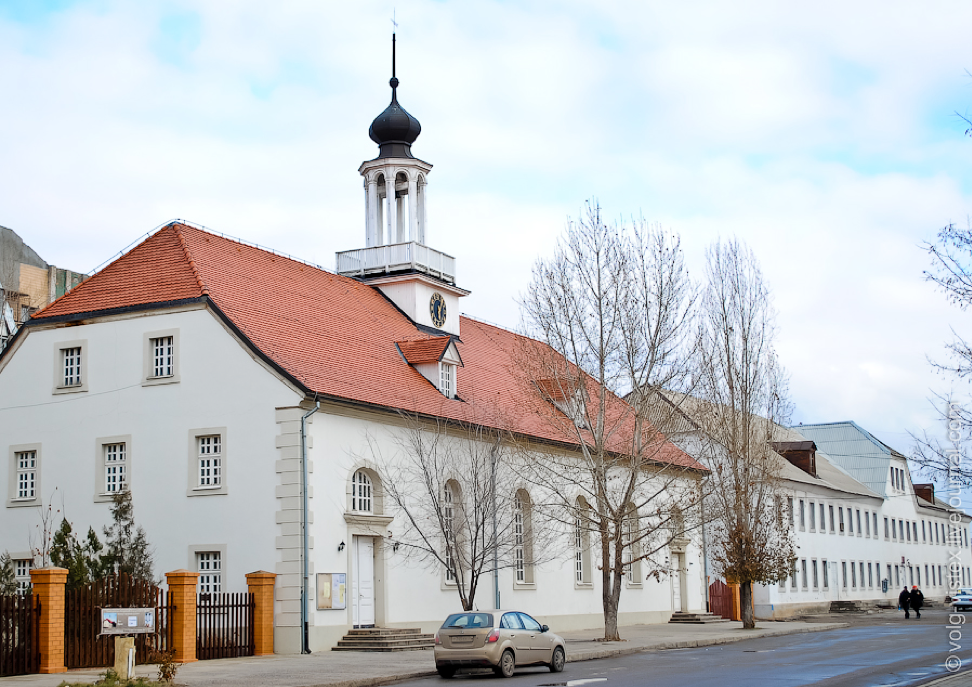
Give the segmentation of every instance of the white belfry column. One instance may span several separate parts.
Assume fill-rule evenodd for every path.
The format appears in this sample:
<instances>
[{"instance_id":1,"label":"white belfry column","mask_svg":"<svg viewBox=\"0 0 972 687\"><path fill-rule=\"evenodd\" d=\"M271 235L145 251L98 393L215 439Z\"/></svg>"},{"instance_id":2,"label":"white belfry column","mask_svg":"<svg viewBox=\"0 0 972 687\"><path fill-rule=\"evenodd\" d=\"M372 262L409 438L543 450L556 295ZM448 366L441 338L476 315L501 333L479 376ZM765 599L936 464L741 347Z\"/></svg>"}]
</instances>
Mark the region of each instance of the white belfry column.
<instances>
[{"instance_id":1,"label":"white belfry column","mask_svg":"<svg viewBox=\"0 0 972 687\"><path fill-rule=\"evenodd\" d=\"M408 188L409 222L408 241L418 241L418 214L417 187L416 176L413 171L408 177Z\"/></svg>"},{"instance_id":2,"label":"white belfry column","mask_svg":"<svg viewBox=\"0 0 972 687\"><path fill-rule=\"evenodd\" d=\"M405 241L404 208L405 200L401 197L396 197L396 234L395 243L402 243Z\"/></svg>"},{"instance_id":3,"label":"white belfry column","mask_svg":"<svg viewBox=\"0 0 972 687\"><path fill-rule=\"evenodd\" d=\"M385 174L387 213L387 243L395 243L395 234L397 222L396 211L395 188L395 174L393 169L386 169Z\"/></svg>"},{"instance_id":4,"label":"white belfry column","mask_svg":"<svg viewBox=\"0 0 972 687\"><path fill-rule=\"evenodd\" d=\"M366 245L368 247L382 245L382 226L381 228L378 207L378 202L379 191L376 177L366 180L367 218Z\"/></svg>"}]
</instances>

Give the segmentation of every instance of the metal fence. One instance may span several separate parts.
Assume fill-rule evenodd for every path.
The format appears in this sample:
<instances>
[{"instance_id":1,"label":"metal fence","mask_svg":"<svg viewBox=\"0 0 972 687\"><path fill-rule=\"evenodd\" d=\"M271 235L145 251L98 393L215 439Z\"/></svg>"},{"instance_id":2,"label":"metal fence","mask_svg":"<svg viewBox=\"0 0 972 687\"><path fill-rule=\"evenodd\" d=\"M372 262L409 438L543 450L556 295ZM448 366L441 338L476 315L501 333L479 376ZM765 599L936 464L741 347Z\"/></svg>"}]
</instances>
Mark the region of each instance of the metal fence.
<instances>
[{"instance_id":1,"label":"metal fence","mask_svg":"<svg viewBox=\"0 0 972 687\"><path fill-rule=\"evenodd\" d=\"M29 674L38 671L39 655L37 639L38 624L37 620L40 610L40 602L31 594L0 595L0 677Z\"/></svg>"},{"instance_id":2,"label":"metal fence","mask_svg":"<svg viewBox=\"0 0 972 687\"><path fill-rule=\"evenodd\" d=\"M200 660L253 656L255 650L254 629L254 614L255 602L253 593L207 593L197 595L197 612L196 657Z\"/></svg>"}]
</instances>

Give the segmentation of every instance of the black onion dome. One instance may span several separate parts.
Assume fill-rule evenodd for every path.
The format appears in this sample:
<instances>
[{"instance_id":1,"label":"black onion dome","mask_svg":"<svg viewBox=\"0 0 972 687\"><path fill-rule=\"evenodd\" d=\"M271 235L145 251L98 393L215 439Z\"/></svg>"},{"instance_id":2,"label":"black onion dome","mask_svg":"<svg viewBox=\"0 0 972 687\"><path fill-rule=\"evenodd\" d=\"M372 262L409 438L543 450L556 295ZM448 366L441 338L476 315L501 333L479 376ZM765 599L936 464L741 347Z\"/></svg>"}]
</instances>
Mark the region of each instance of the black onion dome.
<instances>
[{"instance_id":1,"label":"black onion dome","mask_svg":"<svg viewBox=\"0 0 972 687\"><path fill-rule=\"evenodd\" d=\"M397 100L397 93L398 79L393 77L389 82L393 90L391 103L372 123L369 129L369 137L380 146L379 158L398 157L413 158L410 148L421 132L421 126L418 120L401 107Z\"/></svg>"}]
</instances>

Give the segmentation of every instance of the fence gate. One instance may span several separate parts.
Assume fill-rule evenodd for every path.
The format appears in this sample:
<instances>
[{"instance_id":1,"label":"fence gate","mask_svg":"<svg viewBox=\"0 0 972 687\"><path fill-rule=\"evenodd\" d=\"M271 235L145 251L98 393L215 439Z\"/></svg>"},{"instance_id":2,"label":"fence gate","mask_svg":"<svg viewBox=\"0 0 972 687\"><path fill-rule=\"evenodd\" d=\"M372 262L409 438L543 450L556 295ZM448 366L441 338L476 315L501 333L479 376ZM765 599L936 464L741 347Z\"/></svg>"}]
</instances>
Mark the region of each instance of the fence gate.
<instances>
[{"instance_id":1,"label":"fence gate","mask_svg":"<svg viewBox=\"0 0 972 687\"><path fill-rule=\"evenodd\" d=\"M136 664L152 662L156 652L168 650L170 642L170 632L171 596L152 583L132 578L128 574L121 573L97 580L84 587L65 591L65 664L67 668L109 667L114 664L114 636L100 636L99 607L156 607L156 634L139 634L135 636Z\"/></svg>"},{"instance_id":2,"label":"fence gate","mask_svg":"<svg viewBox=\"0 0 972 687\"><path fill-rule=\"evenodd\" d=\"M197 646L196 657L200 660L252 656L255 650L254 629L254 614L255 602L253 593L204 593L197 596Z\"/></svg>"},{"instance_id":3,"label":"fence gate","mask_svg":"<svg viewBox=\"0 0 972 687\"><path fill-rule=\"evenodd\" d=\"M731 588L720 580L716 580L709 586L710 612L723 618L732 620L733 595Z\"/></svg>"},{"instance_id":4,"label":"fence gate","mask_svg":"<svg viewBox=\"0 0 972 687\"><path fill-rule=\"evenodd\" d=\"M40 603L32 594L0 595L0 677L29 674L37 671L39 666L39 655L37 643L38 624L37 619L40 609Z\"/></svg>"}]
</instances>

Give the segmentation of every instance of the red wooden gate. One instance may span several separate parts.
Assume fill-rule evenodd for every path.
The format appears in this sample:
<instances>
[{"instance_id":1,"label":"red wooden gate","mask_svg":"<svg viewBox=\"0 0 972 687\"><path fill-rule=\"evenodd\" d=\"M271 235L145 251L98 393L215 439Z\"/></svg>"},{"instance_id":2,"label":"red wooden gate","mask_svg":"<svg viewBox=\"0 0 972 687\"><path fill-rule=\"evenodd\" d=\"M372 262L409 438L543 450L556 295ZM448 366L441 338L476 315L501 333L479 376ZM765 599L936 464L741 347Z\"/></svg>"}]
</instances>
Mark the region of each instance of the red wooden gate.
<instances>
[{"instance_id":1,"label":"red wooden gate","mask_svg":"<svg viewBox=\"0 0 972 687\"><path fill-rule=\"evenodd\" d=\"M726 619L732 619L732 592L731 588L720 580L715 580L709 587L710 612Z\"/></svg>"}]
</instances>

